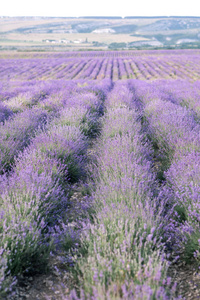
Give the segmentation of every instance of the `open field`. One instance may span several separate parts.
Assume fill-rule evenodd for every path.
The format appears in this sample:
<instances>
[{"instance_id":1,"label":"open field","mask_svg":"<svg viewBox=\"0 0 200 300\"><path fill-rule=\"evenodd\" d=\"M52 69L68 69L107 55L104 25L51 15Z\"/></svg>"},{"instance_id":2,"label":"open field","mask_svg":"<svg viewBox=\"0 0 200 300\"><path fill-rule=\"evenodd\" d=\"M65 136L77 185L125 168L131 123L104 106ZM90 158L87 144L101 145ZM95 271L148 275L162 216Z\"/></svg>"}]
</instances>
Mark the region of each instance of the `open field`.
<instances>
[{"instance_id":1,"label":"open field","mask_svg":"<svg viewBox=\"0 0 200 300\"><path fill-rule=\"evenodd\" d=\"M63 40L65 39L74 43L74 41L80 41L82 44L87 38L87 43L98 42L100 43L104 43L108 45L115 42L118 43L128 43L141 40L141 41L149 39L141 37L126 35L128 34L118 34L116 35L104 33L100 34L94 33L57 33L58 34L53 33L49 33L48 35L44 33L39 33L37 34L33 33L29 33L28 36L28 40L27 38L27 34L19 33L10 33L5 36L7 40L11 42L16 43L16 41L29 43L30 42L37 44L46 43L46 40ZM0 42L3 43L3 40ZM6 39L5 42L6 44Z\"/></svg>"},{"instance_id":2,"label":"open field","mask_svg":"<svg viewBox=\"0 0 200 300\"><path fill-rule=\"evenodd\" d=\"M0 284L0 298L10 300L38 299L79 300L135 299L144 300L198 299L200 292L199 272L200 262L200 61L200 50L149 50L143 51L19 52L0 52Z\"/></svg>"}]
</instances>

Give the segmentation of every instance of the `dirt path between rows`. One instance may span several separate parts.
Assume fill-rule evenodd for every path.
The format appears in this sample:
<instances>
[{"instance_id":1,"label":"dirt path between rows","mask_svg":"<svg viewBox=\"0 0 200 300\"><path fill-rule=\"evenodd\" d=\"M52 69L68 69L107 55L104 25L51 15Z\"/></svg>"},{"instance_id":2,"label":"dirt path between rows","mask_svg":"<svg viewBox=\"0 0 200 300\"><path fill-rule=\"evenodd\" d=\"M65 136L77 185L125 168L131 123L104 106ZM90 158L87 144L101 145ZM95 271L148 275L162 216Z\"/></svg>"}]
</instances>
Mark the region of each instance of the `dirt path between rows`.
<instances>
[{"instance_id":1,"label":"dirt path between rows","mask_svg":"<svg viewBox=\"0 0 200 300\"><path fill-rule=\"evenodd\" d=\"M195 264L196 263L187 264L187 265L182 262L178 262L174 264L173 264L169 267L168 274L171 278L173 283L176 282L177 284L177 296L181 296L186 300L195 300L200 299L200 270L198 270Z\"/></svg>"}]
</instances>

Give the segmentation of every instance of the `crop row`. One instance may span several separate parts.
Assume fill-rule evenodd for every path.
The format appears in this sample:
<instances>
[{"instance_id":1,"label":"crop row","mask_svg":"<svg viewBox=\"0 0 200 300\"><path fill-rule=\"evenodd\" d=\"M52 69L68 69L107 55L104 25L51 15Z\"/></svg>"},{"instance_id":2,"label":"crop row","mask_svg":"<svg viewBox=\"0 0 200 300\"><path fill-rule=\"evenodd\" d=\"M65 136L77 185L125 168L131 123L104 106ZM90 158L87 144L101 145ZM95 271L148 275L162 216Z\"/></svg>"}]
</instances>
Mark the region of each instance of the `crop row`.
<instances>
[{"instance_id":1,"label":"crop row","mask_svg":"<svg viewBox=\"0 0 200 300\"><path fill-rule=\"evenodd\" d=\"M137 96L142 101L144 110L150 127L150 135L156 147L158 162L162 167L162 179L164 180L163 191L169 202L174 205L174 214L167 227L167 235L170 235L171 243L170 247L176 251L184 255L187 260L195 256L196 259L199 260L200 240L199 230L200 212L199 208L200 192L199 184L200 174L200 138L199 111L199 105L195 106L196 99L191 100L185 96L187 107L185 104L185 99L178 97L178 90L171 88L166 91L166 86L163 92L161 85L153 86L135 83L135 92Z\"/></svg>"},{"instance_id":2,"label":"crop row","mask_svg":"<svg viewBox=\"0 0 200 300\"><path fill-rule=\"evenodd\" d=\"M79 295L73 290L67 299L169 299L170 293L169 289L170 279L166 275L168 265L161 240L161 234L164 226L163 217L163 206L157 207L157 199L154 194L157 187L155 175L152 171L152 150L141 128L141 121L133 95L128 87L128 84L117 82L105 101L105 114L103 120L101 136L96 146L97 166L95 188L93 195L95 218L92 223L88 222L85 228L85 233L82 237L82 254L75 263L75 270L78 279ZM172 289L171 296L174 294Z\"/></svg>"},{"instance_id":3,"label":"crop row","mask_svg":"<svg viewBox=\"0 0 200 300\"><path fill-rule=\"evenodd\" d=\"M6 169L2 163L2 174L0 178L1 193L0 198L0 275L0 296L4 297L8 289L11 289L14 282L14 278L20 274L29 274L46 268L50 253L58 242L64 244L67 237L68 216L67 212L70 206L69 194L69 186L84 177L89 139L95 136L98 131L98 118L102 111L102 105L105 94L110 85L110 82L97 86L78 87L68 91L68 98L62 100L64 106L60 105L58 96L59 111L54 111L45 127L38 128L34 126L35 132L22 129L32 127L32 114L36 114L33 108L28 109L9 118L6 122L1 124L2 128L11 124L10 129L7 133L8 140L12 140L12 161L6 151L1 152L7 162ZM65 228L65 233L58 234L57 228ZM19 141L26 141L28 137L29 143L19 145ZM38 123L36 116L34 125ZM4 146L3 140L0 147ZM26 127L26 123L31 124ZM51 102L49 101L48 110ZM25 112L26 116L22 117Z\"/></svg>"},{"instance_id":4,"label":"crop row","mask_svg":"<svg viewBox=\"0 0 200 300\"><path fill-rule=\"evenodd\" d=\"M106 78L111 79L115 81L121 79L139 79L144 80L167 79L185 79L193 81L200 79L199 64L199 55L184 54L180 55L171 55L170 53L165 55L150 55L139 56L135 55L122 57L112 57L108 56L98 57L92 56L79 57L78 54L74 57L63 56L62 58L54 58L50 56L49 58L5 59L0 60L1 64L0 77L1 81L10 80L40 80L63 79L68 80L75 79L100 80Z\"/></svg>"}]
</instances>

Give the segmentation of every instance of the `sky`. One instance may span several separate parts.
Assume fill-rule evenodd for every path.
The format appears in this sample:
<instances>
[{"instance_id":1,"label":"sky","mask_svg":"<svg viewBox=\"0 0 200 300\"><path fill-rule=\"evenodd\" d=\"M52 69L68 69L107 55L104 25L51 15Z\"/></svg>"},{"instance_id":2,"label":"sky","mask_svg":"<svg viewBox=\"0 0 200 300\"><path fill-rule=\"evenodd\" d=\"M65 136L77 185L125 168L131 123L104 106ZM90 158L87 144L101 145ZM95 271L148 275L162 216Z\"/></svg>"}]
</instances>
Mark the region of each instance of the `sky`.
<instances>
[{"instance_id":1,"label":"sky","mask_svg":"<svg viewBox=\"0 0 200 300\"><path fill-rule=\"evenodd\" d=\"M164 0L166 1L158 0L102 0L98 1L92 0L55 0L57 1L49 0L1 0L0 9L0 16L40 16L69 17L92 16L168 16L200 16L200 3L198 6L198 0Z\"/></svg>"}]
</instances>

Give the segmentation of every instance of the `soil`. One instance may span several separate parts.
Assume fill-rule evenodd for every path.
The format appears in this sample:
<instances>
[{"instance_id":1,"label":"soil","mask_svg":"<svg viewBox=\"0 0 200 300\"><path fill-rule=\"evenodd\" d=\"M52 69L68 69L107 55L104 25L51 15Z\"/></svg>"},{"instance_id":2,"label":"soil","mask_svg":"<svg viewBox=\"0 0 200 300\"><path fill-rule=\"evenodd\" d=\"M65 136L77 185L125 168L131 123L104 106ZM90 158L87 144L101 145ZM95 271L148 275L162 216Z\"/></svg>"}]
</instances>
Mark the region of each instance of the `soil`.
<instances>
[{"instance_id":1,"label":"soil","mask_svg":"<svg viewBox=\"0 0 200 300\"><path fill-rule=\"evenodd\" d=\"M27 300L25 299L32 300L63 300L65 295L67 295L68 291L69 291L67 287L69 284L69 276L66 271L61 266L59 256L57 256L56 259L54 258L51 263L52 263L50 270L47 274L38 275L34 277L25 277L21 276L19 279L18 284L16 291L16 295L7 299L13 300Z\"/></svg>"},{"instance_id":2,"label":"soil","mask_svg":"<svg viewBox=\"0 0 200 300\"><path fill-rule=\"evenodd\" d=\"M187 265L182 262L177 262L176 264L172 264L169 269L168 271L168 275L172 278L172 283L176 282L177 284L177 296L181 296L186 300L195 300L200 299L200 270L198 270L195 263L187 264Z\"/></svg>"}]
</instances>

